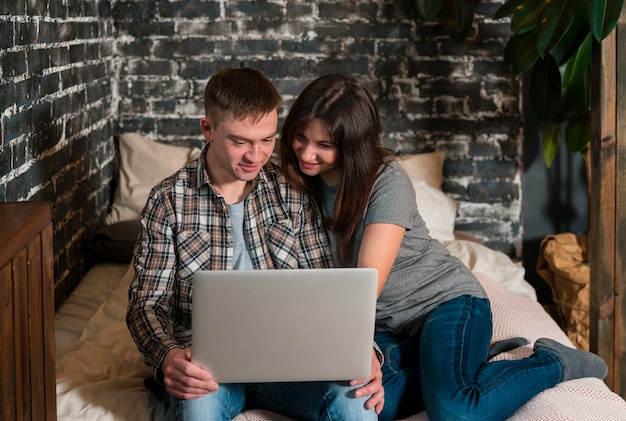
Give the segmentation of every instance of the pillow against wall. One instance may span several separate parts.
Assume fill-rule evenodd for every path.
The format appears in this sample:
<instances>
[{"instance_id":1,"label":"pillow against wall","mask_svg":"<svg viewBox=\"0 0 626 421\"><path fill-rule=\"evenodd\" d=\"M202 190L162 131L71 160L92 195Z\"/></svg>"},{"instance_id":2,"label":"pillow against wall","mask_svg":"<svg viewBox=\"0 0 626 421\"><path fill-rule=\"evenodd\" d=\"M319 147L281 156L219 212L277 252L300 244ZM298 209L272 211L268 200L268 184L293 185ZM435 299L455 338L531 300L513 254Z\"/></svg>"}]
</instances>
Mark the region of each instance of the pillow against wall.
<instances>
[{"instance_id":1,"label":"pillow against wall","mask_svg":"<svg viewBox=\"0 0 626 421\"><path fill-rule=\"evenodd\" d=\"M415 190L418 210L430 232L430 236L442 242L454 240L454 229L457 206L457 202L441 191L443 167L445 155L442 151L410 155L401 155L396 158L409 176Z\"/></svg>"},{"instance_id":2,"label":"pillow against wall","mask_svg":"<svg viewBox=\"0 0 626 421\"><path fill-rule=\"evenodd\" d=\"M416 193L416 200L419 213L429 230L431 237L442 242L451 241L455 239L454 233L455 221L457 209L457 203L440 190L434 188L424 180L411 178L411 180Z\"/></svg>"},{"instance_id":3,"label":"pillow against wall","mask_svg":"<svg viewBox=\"0 0 626 421\"><path fill-rule=\"evenodd\" d=\"M396 159L403 167L411 179L418 179L425 180L430 186L441 191L443 174L443 166L445 157L445 153L441 152L431 152L429 153L421 153L415 154L399 155Z\"/></svg>"},{"instance_id":4,"label":"pillow against wall","mask_svg":"<svg viewBox=\"0 0 626 421\"><path fill-rule=\"evenodd\" d=\"M124 133L119 136L120 164L119 182L115 190L113 204L110 212L106 219L106 225L121 221L139 219L152 187L181 168L187 163L199 155L200 149L196 148L168 145L156 142L134 133Z\"/></svg>"}]
</instances>

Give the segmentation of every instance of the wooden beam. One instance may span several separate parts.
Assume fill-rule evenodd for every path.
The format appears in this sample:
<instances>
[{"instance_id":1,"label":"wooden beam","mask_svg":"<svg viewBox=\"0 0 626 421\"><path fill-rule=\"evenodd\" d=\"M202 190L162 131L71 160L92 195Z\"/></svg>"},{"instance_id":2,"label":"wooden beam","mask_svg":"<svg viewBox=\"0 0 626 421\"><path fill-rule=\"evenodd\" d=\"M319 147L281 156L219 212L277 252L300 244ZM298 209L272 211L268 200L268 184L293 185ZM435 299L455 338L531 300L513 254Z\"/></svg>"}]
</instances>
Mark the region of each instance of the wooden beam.
<instances>
[{"instance_id":1,"label":"wooden beam","mask_svg":"<svg viewBox=\"0 0 626 421\"><path fill-rule=\"evenodd\" d=\"M605 381L610 388L622 396L626 396L626 333L626 303L624 295L625 282L623 257L625 253L626 206L626 184L624 178L624 171L626 163L624 120L626 116L624 101L626 93L625 81L626 77L626 49L624 45L626 37L626 14L623 10L619 25L594 53L593 64L593 106L592 138L589 158L590 162L589 253L591 265L590 336L590 348L606 360L609 367L609 373ZM621 35L622 41L617 42Z\"/></svg>"},{"instance_id":2,"label":"wooden beam","mask_svg":"<svg viewBox=\"0 0 626 421\"><path fill-rule=\"evenodd\" d=\"M619 360L617 376L619 380L617 389L622 397L626 397L626 13L623 9L616 31L616 151L615 221L616 225L615 234L615 267L617 302L616 312L618 319L615 342L616 359Z\"/></svg>"}]
</instances>

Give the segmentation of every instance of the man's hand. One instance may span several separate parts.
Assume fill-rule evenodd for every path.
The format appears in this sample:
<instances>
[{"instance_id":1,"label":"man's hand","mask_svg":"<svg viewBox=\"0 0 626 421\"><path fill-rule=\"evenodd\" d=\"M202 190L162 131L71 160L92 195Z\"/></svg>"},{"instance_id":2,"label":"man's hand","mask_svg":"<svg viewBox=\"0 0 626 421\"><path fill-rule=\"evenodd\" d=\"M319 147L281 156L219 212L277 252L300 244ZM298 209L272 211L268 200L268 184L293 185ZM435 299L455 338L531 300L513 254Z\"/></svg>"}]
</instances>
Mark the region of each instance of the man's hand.
<instances>
[{"instance_id":1,"label":"man's hand","mask_svg":"<svg viewBox=\"0 0 626 421\"><path fill-rule=\"evenodd\" d=\"M360 380L353 380L349 383L354 386L360 384L366 384L362 387L356 389L355 394L356 397L371 395L371 397L366 402L365 406L367 410L374 408L376 414L380 414L384 406L384 389L382 385L382 373L379 360L378 359L375 351L373 351L372 356L371 374L369 378Z\"/></svg>"},{"instance_id":2,"label":"man's hand","mask_svg":"<svg viewBox=\"0 0 626 421\"><path fill-rule=\"evenodd\" d=\"M162 366L162 371L164 375L164 382L166 389L171 396L180 399L194 399L216 391L218 388L218 384L213 378L211 373L191 363L191 351L187 349L176 348L169 351L163 361Z\"/></svg>"}]
</instances>

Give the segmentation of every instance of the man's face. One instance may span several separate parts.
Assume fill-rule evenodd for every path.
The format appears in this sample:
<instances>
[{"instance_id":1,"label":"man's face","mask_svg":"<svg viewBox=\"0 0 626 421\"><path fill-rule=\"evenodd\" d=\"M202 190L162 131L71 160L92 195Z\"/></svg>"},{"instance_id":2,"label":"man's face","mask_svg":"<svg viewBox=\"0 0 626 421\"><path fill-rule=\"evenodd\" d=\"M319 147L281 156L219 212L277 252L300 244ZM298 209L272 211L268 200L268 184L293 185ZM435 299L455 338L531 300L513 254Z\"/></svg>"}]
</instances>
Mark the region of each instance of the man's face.
<instances>
[{"instance_id":1,"label":"man's face","mask_svg":"<svg viewBox=\"0 0 626 421\"><path fill-rule=\"evenodd\" d=\"M201 128L206 140L211 143L206 156L207 164L212 182L217 186L240 181L245 183L254 179L271 156L275 145L278 119L278 114L275 109L257 121L250 117L240 120L235 119L232 115L227 115L216 128L209 117L201 119Z\"/></svg>"}]
</instances>

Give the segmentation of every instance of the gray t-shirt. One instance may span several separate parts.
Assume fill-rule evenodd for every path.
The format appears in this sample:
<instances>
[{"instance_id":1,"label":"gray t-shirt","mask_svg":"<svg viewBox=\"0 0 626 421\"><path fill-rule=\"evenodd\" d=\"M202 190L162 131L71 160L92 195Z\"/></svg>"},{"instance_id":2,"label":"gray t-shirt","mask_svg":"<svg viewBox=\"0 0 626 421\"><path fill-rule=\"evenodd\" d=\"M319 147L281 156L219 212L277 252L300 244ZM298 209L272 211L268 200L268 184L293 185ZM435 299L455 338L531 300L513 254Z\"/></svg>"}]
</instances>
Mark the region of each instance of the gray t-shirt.
<instances>
[{"instance_id":1,"label":"gray t-shirt","mask_svg":"<svg viewBox=\"0 0 626 421\"><path fill-rule=\"evenodd\" d=\"M244 233L244 203L243 201L236 204L229 204L228 207L232 222L233 236L233 269L245 269L250 270L254 269L248 246L246 243Z\"/></svg>"},{"instance_id":2,"label":"gray t-shirt","mask_svg":"<svg viewBox=\"0 0 626 421\"><path fill-rule=\"evenodd\" d=\"M429 236L429 232L417 209L415 191L407 174L396 162L391 162L383 171L375 182L366 212L357 230L352 267L357 265L358 252L362 239L365 225L373 223L389 223L407 228L399 251L386 283L377 301L376 330L400 334L415 335L421 328L425 316L437 305L462 295L469 295L486 298L486 293L478 281L461 261L450 254L442 244ZM322 192L322 210L324 217L329 218L332 214L336 192L336 188L326 186L318 176L317 183ZM333 256L336 256L336 242L333 233L328 233Z\"/></svg>"}]
</instances>

